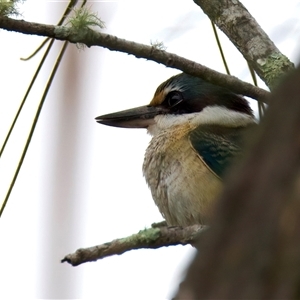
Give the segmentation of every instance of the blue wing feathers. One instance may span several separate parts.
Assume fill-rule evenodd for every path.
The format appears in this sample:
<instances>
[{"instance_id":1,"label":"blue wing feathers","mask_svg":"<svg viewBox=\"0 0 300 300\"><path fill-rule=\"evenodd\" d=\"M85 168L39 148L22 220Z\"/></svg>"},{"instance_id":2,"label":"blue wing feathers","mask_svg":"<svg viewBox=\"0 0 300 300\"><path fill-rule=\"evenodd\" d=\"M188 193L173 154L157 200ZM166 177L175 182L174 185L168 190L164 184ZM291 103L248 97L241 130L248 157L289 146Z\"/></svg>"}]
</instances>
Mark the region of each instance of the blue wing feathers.
<instances>
[{"instance_id":1,"label":"blue wing feathers","mask_svg":"<svg viewBox=\"0 0 300 300\"><path fill-rule=\"evenodd\" d=\"M201 125L195 129L191 132L189 137L192 145L195 150L199 154L210 169L217 175L222 178L224 174L234 159L240 155L242 151L243 143L243 131L245 131L244 127L235 128L229 127L224 127L215 125L205 126Z\"/></svg>"}]
</instances>

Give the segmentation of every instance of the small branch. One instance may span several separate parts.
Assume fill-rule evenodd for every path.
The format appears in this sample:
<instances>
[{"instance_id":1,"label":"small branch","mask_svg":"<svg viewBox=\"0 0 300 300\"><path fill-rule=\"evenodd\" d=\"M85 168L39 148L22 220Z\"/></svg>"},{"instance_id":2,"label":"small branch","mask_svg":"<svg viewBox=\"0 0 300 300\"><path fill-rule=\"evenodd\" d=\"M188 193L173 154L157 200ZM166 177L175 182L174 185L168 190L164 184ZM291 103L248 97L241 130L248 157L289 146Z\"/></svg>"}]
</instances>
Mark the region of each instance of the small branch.
<instances>
[{"instance_id":1,"label":"small branch","mask_svg":"<svg viewBox=\"0 0 300 300\"><path fill-rule=\"evenodd\" d=\"M74 31L71 27L47 25L43 24L28 22L21 20L16 20L6 17L0 16L0 27L10 31L14 31L26 34L31 34L50 37L60 40L66 40L72 43L79 43L87 45L88 47L95 46L100 46L113 51L123 52L134 55L138 58L143 58L157 62L169 67L178 69L188 74L199 77L215 84L226 87L237 93L259 100L266 102L270 93L251 84L240 80L236 77L223 74L208 68L200 64L177 55L161 50L156 47L140 44L103 33L87 28L80 31Z\"/></svg>"},{"instance_id":2,"label":"small branch","mask_svg":"<svg viewBox=\"0 0 300 300\"><path fill-rule=\"evenodd\" d=\"M131 250L146 248L147 249L156 249L161 247L179 245L187 245L195 242L203 230L207 228L207 226L201 225L195 225L184 228L180 227L158 227L154 226L151 228L139 231L139 232L128 237L114 240L113 241L89 248L79 249L74 253L66 255L60 262L69 262L72 266L77 266L83 263L95 261L112 255L119 255Z\"/></svg>"},{"instance_id":3,"label":"small branch","mask_svg":"<svg viewBox=\"0 0 300 300\"><path fill-rule=\"evenodd\" d=\"M294 68L294 66L285 55L282 54L241 2L237 0L194 0L195 3L200 6L204 12L227 36L265 83L272 89L277 83L279 78Z\"/></svg>"}]
</instances>

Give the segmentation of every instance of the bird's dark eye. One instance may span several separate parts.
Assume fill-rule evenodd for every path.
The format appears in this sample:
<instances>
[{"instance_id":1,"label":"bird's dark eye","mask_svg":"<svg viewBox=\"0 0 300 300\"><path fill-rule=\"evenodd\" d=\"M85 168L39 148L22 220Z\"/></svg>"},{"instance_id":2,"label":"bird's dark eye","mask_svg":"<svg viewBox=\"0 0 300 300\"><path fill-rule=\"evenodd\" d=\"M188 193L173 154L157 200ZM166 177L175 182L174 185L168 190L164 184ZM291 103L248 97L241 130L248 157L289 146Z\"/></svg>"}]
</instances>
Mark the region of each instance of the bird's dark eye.
<instances>
[{"instance_id":1,"label":"bird's dark eye","mask_svg":"<svg viewBox=\"0 0 300 300\"><path fill-rule=\"evenodd\" d=\"M170 92L167 96L166 101L167 99L167 103L169 107L173 107L177 105L183 101L183 97L181 93L179 92L173 91L175 92Z\"/></svg>"}]
</instances>

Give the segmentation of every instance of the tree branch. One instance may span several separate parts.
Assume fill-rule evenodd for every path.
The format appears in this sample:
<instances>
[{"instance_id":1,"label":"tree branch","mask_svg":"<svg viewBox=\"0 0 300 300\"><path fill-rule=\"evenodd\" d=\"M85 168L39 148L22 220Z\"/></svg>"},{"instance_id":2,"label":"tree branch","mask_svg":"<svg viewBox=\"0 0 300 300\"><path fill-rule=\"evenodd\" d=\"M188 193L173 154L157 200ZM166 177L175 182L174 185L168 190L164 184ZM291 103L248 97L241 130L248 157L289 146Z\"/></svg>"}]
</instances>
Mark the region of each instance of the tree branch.
<instances>
[{"instance_id":1,"label":"tree branch","mask_svg":"<svg viewBox=\"0 0 300 300\"><path fill-rule=\"evenodd\" d=\"M165 226L161 227L154 227L139 231L138 233L125 238L117 239L107 243L92 247L83 249L79 249L74 253L65 256L60 262L69 262L72 266L77 266L83 263L95 261L112 255L119 255L131 250L146 248L147 249L155 249L166 246L183 245L194 243L200 235L200 233L208 227L201 225L194 225L185 228L179 227L169 227Z\"/></svg>"},{"instance_id":2,"label":"tree branch","mask_svg":"<svg viewBox=\"0 0 300 300\"><path fill-rule=\"evenodd\" d=\"M243 5L237 0L194 0L195 3L201 7L205 14L222 30L250 64L263 81L271 88L275 86L281 76L294 68L294 66L287 57L282 54L274 44L256 21Z\"/></svg>"},{"instance_id":3,"label":"tree branch","mask_svg":"<svg viewBox=\"0 0 300 300\"><path fill-rule=\"evenodd\" d=\"M96 31L86 27L82 31L74 30L70 27L48 25L17 20L2 16L0 16L0 27L9 31L13 31L28 34L32 34L41 36L45 36L59 40L66 40L72 43L82 43L89 47L94 46L101 46L110 50L124 52L133 55L138 58L143 58L157 62L169 67L178 69L191 75L196 76L218 85L226 87L237 93L262 101L267 102L269 92L254 86L235 77L223 74L213 70L193 61L186 59L175 54L166 52L155 47L137 43L118 38L118 37Z\"/></svg>"}]
</instances>

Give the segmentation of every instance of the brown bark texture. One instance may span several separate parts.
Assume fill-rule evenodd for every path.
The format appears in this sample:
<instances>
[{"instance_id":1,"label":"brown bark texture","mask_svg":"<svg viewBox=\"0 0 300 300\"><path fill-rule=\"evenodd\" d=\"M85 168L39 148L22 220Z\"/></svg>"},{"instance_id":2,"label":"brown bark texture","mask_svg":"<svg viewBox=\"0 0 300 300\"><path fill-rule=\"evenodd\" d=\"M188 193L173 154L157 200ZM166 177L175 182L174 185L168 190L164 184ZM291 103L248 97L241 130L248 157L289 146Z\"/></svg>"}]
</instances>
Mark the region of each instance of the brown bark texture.
<instances>
[{"instance_id":1,"label":"brown bark texture","mask_svg":"<svg viewBox=\"0 0 300 300\"><path fill-rule=\"evenodd\" d=\"M175 299L298 299L300 295L300 84L300 71L299 66L296 71L291 73L274 92L269 108L254 136L245 159L228 177L224 192L216 206L215 212L210 230L202 234L198 247L200 251L191 265Z\"/></svg>"}]
</instances>

